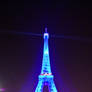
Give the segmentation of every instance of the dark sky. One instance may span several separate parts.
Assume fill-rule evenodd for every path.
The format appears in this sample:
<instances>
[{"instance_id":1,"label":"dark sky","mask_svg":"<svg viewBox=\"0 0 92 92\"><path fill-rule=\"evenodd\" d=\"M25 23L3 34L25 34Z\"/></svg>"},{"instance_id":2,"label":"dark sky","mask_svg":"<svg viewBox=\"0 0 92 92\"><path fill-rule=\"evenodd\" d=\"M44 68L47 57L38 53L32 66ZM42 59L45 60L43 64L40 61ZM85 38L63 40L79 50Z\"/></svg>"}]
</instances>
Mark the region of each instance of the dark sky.
<instances>
[{"instance_id":1,"label":"dark sky","mask_svg":"<svg viewBox=\"0 0 92 92\"><path fill-rule=\"evenodd\" d=\"M77 36L81 39L86 38L90 39L88 40L80 40L60 38L50 38L49 42L50 52L50 57L51 61L52 71L55 76L55 83L59 92L92 92L92 41L90 40L92 36L92 3L83 1L76 1L62 0L62 2L46 1L41 1L35 2L37 1L32 2L31 0L23 0L19 1L15 0L11 0L6 3L2 1L1 5L0 17L0 88L4 88L7 90L4 92L34 92L34 90L37 84L38 80L38 78L37 78L40 73L41 68L43 44L43 38L41 37L16 34L9 33L5 32L1 32L2 31L25 32L29 32L42 34L44 31L45 24L48 28L48 32L51 34L60 35L65 35L74 37Z\"/></svg>"}]
</instances>

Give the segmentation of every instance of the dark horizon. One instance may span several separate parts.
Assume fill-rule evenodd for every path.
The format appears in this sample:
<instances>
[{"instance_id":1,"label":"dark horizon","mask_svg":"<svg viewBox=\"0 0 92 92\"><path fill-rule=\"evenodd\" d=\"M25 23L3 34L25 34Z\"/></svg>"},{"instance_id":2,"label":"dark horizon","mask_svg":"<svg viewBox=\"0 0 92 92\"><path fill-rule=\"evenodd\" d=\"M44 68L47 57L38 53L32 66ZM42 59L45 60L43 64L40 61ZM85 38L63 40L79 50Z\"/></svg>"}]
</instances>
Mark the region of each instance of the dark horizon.
<instances>
[{"instance_id":1,"label":"dark horizon","mask_svg":"<svg viewBox=\"0 0 92 92\"><path fill-rule=\"evenodd\" d=\"M1 32L2 31L23 32L27 32L37 34L43 34L46 25L48 29L48 33L51 35L62 35L75 37L79 37L80 39L87 38L88 40L79 40L73 39L59 38L55 38L51 37L49 40L50 57L51 65L52 72L55 78L55 83L59 92L91 92L92 88L91 86L92 84L92 41L88 39L92 39L92 8L91 3L76 1L70 2L72 1L67 0L60 2L51 2L45 1L41 2L39 1L38 3L34 1L35 2L27 1L28 0L20 1L15 0L13 1L8 1L8 5L2 2L1 5L0 25L0 88L5 88L6 92L33 92L36 87L38 80L38 75L39 75L41 71L41 67L43 51L43 37L37 36L24 35L8 33L6 32ZM8 7L8 13L6 10Z\"/></svg>"}]
</instances>

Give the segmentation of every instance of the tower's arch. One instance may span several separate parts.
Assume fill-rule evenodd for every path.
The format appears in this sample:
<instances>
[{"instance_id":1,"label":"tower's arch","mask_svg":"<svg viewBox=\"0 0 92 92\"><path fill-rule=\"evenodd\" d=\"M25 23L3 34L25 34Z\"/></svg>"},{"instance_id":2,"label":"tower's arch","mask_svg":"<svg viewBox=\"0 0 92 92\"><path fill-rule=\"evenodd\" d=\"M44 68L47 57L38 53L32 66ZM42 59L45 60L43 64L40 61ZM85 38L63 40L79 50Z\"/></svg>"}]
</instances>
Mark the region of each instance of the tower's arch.
<instances>
[{"instance_id":1,"label":"tower's arch","mask_svg":"<svg viewBox=\"0 0 92 92\"><path fill-rule=\"evenodd\" d=\"M44 85L43 88L43 92L50 92L49 89L48 85Z\"/></svg>"}]
</instances>

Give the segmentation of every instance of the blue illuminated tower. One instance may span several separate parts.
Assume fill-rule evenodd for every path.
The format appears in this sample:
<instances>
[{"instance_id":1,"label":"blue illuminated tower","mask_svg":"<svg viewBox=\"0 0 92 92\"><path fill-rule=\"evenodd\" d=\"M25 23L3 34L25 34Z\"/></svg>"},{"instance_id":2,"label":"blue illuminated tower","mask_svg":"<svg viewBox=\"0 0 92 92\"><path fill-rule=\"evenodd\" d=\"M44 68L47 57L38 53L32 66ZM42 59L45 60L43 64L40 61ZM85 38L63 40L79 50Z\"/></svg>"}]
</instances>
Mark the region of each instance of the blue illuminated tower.
<instances>
[{"instance_id":1,"label":"blue illuminated tower","mask_svg":"<svg viewBox=\"0 0 92 92\"><path fill-rule=\"evenodd\" d=\"M57 92L56 86L55 86L53 78L55 77L52 75L50 64L49 52L49 48L48 44L49 34L47 32L47 28L45 28L44 39L44 43L43 56L42 65L41 74L39 75L39 79L38 84L36 88L35 92L43 92L43 88L46 84L48 86L49 90L49 92Z\"/></svg>"}]
</instances>

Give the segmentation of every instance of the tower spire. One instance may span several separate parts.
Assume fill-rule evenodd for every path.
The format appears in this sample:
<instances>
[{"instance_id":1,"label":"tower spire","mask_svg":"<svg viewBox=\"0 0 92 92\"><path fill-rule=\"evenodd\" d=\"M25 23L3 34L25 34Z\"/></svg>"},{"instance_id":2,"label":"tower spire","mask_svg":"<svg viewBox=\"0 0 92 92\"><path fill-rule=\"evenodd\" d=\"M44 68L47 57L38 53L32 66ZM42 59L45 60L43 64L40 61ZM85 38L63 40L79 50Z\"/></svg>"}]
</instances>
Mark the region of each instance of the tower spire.
<instances>
[{"instance_id":1,"label":"tower spire","mask_svg":"<svg viewBox=\"0 0 92 92\"><path fill-rule=\"evenodd\" d=\"M44 45L43 54L42 67L41 74L51 74L50 60L49 55L49 48L48 44L49 34L47 32L47 28L45 28L44 39Z\"/></svg>"}]
</instances>

